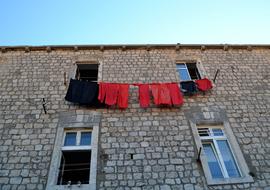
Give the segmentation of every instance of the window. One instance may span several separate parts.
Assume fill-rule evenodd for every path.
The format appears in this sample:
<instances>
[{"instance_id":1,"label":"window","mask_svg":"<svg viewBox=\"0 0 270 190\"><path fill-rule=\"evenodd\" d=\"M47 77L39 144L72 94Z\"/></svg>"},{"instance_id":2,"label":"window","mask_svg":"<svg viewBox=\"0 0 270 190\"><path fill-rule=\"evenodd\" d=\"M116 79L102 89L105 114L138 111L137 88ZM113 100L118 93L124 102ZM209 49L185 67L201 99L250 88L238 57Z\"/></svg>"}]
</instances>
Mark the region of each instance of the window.
<instances>
[{"instance_id":1,"label":"window","mask_svg":"<svg viewBox=\"0 0 270 190\"><path fill-rule=\"evenodd\" d=\"M190 122L199 154L198 157L202 166L208 185L230 184L235 183L240 183L253 182L253 178L249 174L249 170L238 144L227 121L220 125L210 123L209 125L204 124L200 125L197 125L190 120Z\"/></svg>"},{"instance_id":2,"label":"window","mask_svg":"<svg viewBox=\"0 0 270 190\"><path fill-rule=\"evenodd\" d=\"M183 81L187 81L192 80L199 79L201 78L197 67L196 63L177 63L177 70L179 74L180 80Z\"/></svg>"},{"instance_id":3,"label":"window","mask_svg":"<svg viewBox=\"0 0 270 190\"><path fill-rule=\"evenodd\" d=\"M73 131L67 130L64 135L63 144L61 148L61 161L59 169L58 176L57 185L65 185L70 184L68 185L79 184L89 184L90 167L91 155L91 138L92 134L90 130L77 130Z\"/></svg>"},{"instance_id":4,"label":"window","mask_svg":"<svg viewBox=\"0 0 270 190\"><path fill-rule=\"evenodd\" d=\"M98 64L77 64L76 76L74 77L78 80L93 81L97 81L98 79Z\"/></svg>"},{"instance_id":5,"label":"window","mask_svg":"<svg viewBox=\"0 0 270 190\"><path fill-rule=\"evenodd\" d=\"M200 138L202 142L203 149L207 158L208 166L210 170L213 179L214 178L226 178L241 177L241 175L236 162L228 141L226 136L222 128L198 128L198 132L200 136Z\"/></svg>"},{"instance_id":6,"label":"window","mask_svg":"<svg viewBox=\"0 0 270 190\"><path fill-rule=\"evenodd\" d=\"M56 143L53 154L51 164L47 185L47 190L62 190L66 189L66 186L80 186L81 190L91 189L96 190L96 181L97 159L97 146L98 126L94 126L93 128L75 128L67 129L59 128L55 143Z\"/></svg>"},{"instance_id":7,"label":"window","mask_svg":"<svg viewBox=\"0 0 270 190\"><path fill-rule=\"evenodd\" d=\"M99 65L97 64L86 64L82 62L79 63L81 64L74 65L71 72L70 73L71 78L68 87L67 93L65 97L65 100L74 103L85 106L89 106L97 108L103 108L105 104L101 103L98 99L99 88L98 79L98 73Z\"/></svg>"}]
</instances>

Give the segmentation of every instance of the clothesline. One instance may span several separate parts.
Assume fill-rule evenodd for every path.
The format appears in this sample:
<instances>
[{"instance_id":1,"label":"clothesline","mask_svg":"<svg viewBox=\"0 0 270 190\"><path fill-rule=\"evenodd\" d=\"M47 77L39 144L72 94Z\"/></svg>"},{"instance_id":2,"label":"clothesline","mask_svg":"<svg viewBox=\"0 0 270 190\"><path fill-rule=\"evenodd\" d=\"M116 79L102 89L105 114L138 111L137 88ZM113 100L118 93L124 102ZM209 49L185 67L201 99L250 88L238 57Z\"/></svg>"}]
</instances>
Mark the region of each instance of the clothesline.
<instances>
[{"instance_id":1,"label":"clothesline","mask_svg":"<svg viewBox=\"0 0 270 190\"><path fill-rule=\"evenodd\" d=\"M213 87L210 80L206 78L203 79L196 80L194 81L182 81L179 87L179 82L171 82L135 83L129 83L103 82L93 83L85 81L80 81L71 79L68 91L65 99L72 102L83 104L87 104L91 103L95 100L110 106L117 105L120 109L125 109L128 107L129 87L130 85L139 86L139 100L141 108L147 108L150 104L151 94L156 105L179 106L184 103L183 98L182 92L185 94L195 94L198 90L203 91L209 90Z\"/></svg>"},{"instance_id":2,"label":"clothesline","mask_svg":"<svg viewBox=\"0 0 270 190\"><path fill-rule=\"evenodd\" d=\"M183 98L179 87L177 83L162 83L160 84L138 84L139 88L139 96L140 106L144 108L148 107L150 104L150 90L152 93L152 95L154 99L154 103L157 105L179 105L183 104ZM124 109L128 107L129 85L130 84L120 84L106 83L100 82L99 85L99 94L98 98L100 102L104 103L110 106L115 105L117 104L119 108L123 108Z\"/></svg>"},{"instance_id":3,"label":"clothesline","mask_svg":"<svg viewBox=\"0 0 270 190\"><path fill-rule=\"evenodd\" d=\"M108 82L100 81L96 83L99 83L97 84L103 83L118 84L126 84L136 86L146 84L150 85L153 84L178 84L181 82L157 82L143 83L140 82L136 83L128 83L114 82Z\"/></svg>"}]
</instances>

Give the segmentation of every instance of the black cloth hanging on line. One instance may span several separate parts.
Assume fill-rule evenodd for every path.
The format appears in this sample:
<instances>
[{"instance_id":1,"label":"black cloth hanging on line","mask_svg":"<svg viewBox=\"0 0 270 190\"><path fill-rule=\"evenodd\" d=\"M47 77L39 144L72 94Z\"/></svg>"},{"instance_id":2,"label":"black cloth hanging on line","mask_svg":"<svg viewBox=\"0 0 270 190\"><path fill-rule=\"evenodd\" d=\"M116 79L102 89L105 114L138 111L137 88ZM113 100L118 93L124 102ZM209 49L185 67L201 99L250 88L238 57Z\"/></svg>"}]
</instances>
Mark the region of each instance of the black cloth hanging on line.
<instances>
[{"instance_id":1,"label":"black cloth hanging on line","mask_svg":"<svg viewBox=\"0 0 270 190\"><path fill-rule=\"evenodd\" d=\"M77 103L84 105L94 105L98 104L98 98L97 100L99 90L97 82L80 81L78 80L70 79L69 87L66 94L65 99L70 102Z\"/></svg>"},{"instance_id":2,"label":"black cloth hanging on line","mask_svg":"<svg viewBox=\"0 0 270 190\"><path fill-rule=\"evenodd\" d=\"M191 95L195 94L198 90L195 82L193 81L184 81L180 82L181 87L181 91L186 95Z\"/></svg>"}]
</instances>

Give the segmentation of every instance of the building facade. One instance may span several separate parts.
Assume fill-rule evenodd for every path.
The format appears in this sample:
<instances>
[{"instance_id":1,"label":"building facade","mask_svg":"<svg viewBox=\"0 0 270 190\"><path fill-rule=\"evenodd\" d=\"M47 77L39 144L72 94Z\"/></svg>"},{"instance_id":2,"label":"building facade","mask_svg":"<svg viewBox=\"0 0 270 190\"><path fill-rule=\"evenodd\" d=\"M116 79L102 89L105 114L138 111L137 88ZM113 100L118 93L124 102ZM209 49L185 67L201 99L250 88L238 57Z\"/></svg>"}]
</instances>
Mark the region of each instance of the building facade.
<instances>
[{"instance_id":1,"label":"building facade","mask_svg":"<svg viewBox=\"0 0 270 190\"><path fill-rule=\"evenodd\" d=\"M270 189L270 46L264 45L122 45L86 46L15 47L1 47L0 58L0 190L60 189L83 189L156 190L173 190L186 189L190 190L221 189ZM211 79L214 87L208 91L185 95L183 106L156 106L152 100L147 108L140 108L138 86L131 85L129 89L128 105L127 109L120 109L115 106L87 106L66 101L65 98L71 78L78 78L88 77L99 82L137 84L166 83L196 80L192 76Z\"/></svg>"}]
</instances>

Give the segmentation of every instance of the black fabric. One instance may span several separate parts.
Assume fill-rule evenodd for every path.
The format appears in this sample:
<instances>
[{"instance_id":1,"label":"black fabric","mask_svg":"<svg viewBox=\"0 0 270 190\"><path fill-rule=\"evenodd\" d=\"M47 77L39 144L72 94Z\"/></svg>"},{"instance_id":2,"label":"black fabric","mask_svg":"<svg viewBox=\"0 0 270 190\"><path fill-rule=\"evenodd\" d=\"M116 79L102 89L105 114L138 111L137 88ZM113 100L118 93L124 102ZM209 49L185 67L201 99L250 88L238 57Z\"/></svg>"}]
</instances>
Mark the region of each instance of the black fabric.
<instances>
[{"instance_id":1,"label":"black fabric","mask_svg":"<svg viewBox=\"0 0 270 190\"><path fill-rule=\"evenodd\" d=\"M198 90L195 82L193 81L183 81L180 83L181 87L181 91L184 92L185 95L191 95L195 94Z\"/></svg>"},{"instance_id":2,"label":"black fabric","mask_svg":"<svg viewBox=\"0 0 270 190\"><path fill-rule=\"evenodd\" d=\"M96 105L98 102L98 98L97 100L98 94L98 85L96 82L92 82L75 80L71 79L67 93L65 97L66 100L74 103L78 103L84 105Z\"/></svg>"}]
</instances>

